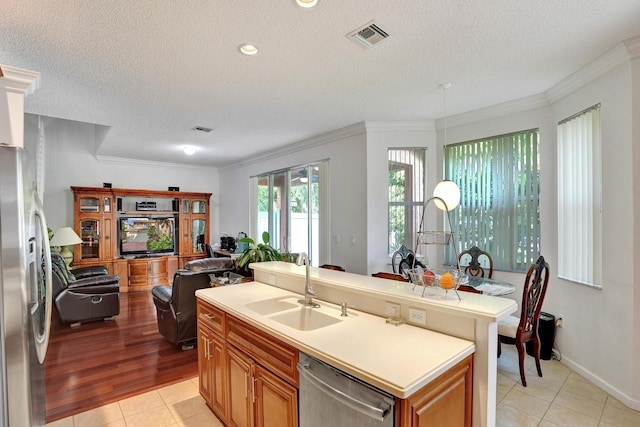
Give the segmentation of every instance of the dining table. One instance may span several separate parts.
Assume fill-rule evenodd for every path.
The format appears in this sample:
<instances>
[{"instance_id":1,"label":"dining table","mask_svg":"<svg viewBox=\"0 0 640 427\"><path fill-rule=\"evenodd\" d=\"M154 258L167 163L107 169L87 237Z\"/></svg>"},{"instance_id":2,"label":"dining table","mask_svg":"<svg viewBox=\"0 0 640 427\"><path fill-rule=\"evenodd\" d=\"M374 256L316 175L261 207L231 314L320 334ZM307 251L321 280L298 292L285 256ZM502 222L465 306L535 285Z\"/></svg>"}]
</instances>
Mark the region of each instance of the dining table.
<instances>
[{"instance_id":1,"label":"dining table","mask_svg":"<svg viewBox=\"0 0 640 427\"><path fill-rule=\"evenodd\" d=\"M477 290L481 291L484 295L501 296L512 294L516 291L516 286L508 282L499 280L482 277L471 277L470 275L468 282L464 284L470 286Z\"/></svg>"}]
</instances>

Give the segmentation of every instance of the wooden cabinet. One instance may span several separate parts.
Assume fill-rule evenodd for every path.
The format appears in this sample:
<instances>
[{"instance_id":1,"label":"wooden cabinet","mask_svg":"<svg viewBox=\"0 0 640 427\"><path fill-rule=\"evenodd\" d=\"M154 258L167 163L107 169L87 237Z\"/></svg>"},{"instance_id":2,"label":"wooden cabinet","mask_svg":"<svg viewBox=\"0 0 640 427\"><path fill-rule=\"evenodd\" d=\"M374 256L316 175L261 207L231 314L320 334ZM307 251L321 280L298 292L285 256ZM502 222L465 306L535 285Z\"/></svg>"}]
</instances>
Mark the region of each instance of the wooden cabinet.
<instances>
[{"instance_id":1,"label":"wooden cabinet","mask_svg":"<svg viewBox=\"0 0 640 427\"><path fill-rule=\"evenodd\" d=\"M197 304L198 348L198 364L200 393L206 402L223 422L227 423L227 410L228 406L227 385L228 378L227 347L224 337L226 313L208 304L203 303L198 300Z\"/></svg>"},{"instance_id":2,"label":"wooden cabinet","mask_svg":"<svg viewBox=\"0 0 640 427\"><path fill-rule=\"evenodd\" d=\"M249 427L255 426L266 427L296 427L298 423L298 406L297 393L298 379L296 366L299 354L296 349L270 336L226 313L198 299L198 321L199 351L198 356L200 383L200 393L217 416L228 426Z\"/></svg>"},{"instance_id":3,"label":"wooden cabinet","mask_svg":"<svg viewBox=\"0 0 640 427\"><path fill-rule=\"evenodd\" d=\"M225 392L226 388L226 373L227 365L226 360L227 354L226 345L223 338L219 337L209 328L200 322L198 330L198 366L200 381L200 393L208 404L221 419L226 420L227 397Z\"/></svg>"},{"instance_id":4,"label":"wooden cabinet","mask_svg":"<svg viewBox=\"0 0 640 427\"><path fill-rule=\"evenodd\" d=\"M167 257L158 257L156 258L145 258L128 260L127 267L128 285L131 290L144 290L139 288L151 287L157 285L169 285L168 274L168 261Z\"/></svg>"},{"instance_id":5,"label":"wooden cabinet","mask_svg":"<svg viewBox=\"0 0 640 427\"><path fill-rule=\"evenodd\" d=\"M200 393L214 412L227 426L292 427L298 426L298 350L266 333L203 301L198 298L198 357L200 377ZM396 398L395 424L402 427L454 426L472 427L473 354L472 354L407 398Z\"/></svg>"},{"instance_id":6,"label":"wooden cabinet","mask_svg":"<svg viewBox=\"0 0 640 427\"><path fill-rule=\"evenodd\" d=\"M113 217L113 196L110 192L95 188L92 192L74 193L74 229L81 239L82 243L74 246L74 266L105 265L109 271L112 271L112 266L114 243L116 232Z\"/></svg>"},{"instance_id":7,"label":"wooden cabinet","mask_svg":"<svg viewBox=\"0 0 640 427\"><path fill-rule=\"evenodd\" d=\"M170 284L176 269L184 267L185 262L206 257L205 244L209 243L209 206L211 193L202 193L84 187L71 187L74 197L74 229L81 238L83 243L74 247L74 266L105 265L111 274L119 274L121 291L134 290L147 290L156 284ZM132 259L129 255L125 260L120 252L121 222L122 218L155 218L166 218L174 222L174 255L149 258Z\"/></svg>"},{"instance_id":8,"label":"wooden cabinet","mask_svg":"<svg viewBox=\"0 0 640 427\"><path fill-rule=\"evenodd\" d=\"M206 251L204 244L208 242L209 226L208 227L209 203L209 198L198 196L184 197L181 204L180 221L180 256L204 255Z\"/></svg>"},{"instance_id":9,"label":"wooden cabinet","mask_svg":"<svg viewBox=\"0 0 640 427\"><path fill-rule=\"evenodd\" d=\"M473 380L472 376L473 356L468 357L424 387L406 399L400 399L397 417L399 426L407 427L450 426L470 427L472 423L472 392Z\"/></svg>"},{"instance_id":10,"label":"wooden cabinet","mask_svg":"<svg viewBox=\"0 0 640 427\"><path fill-rule=\"evenodd\" d=\"M229 408L228 425L235 427L246 427L255 425L254 420L255 388L254 389L253 361L247 356L231 347L227 349L227 360L229 384L228 392L229 400Z\"/></svg>"},{"instance_id":11,"label":"wooden cabinet","mask_svg":"<svg viewBox=\"0 0 640 427\"><path fill-rule=\"evenodd\" d=\"M257 427L274 427L278 426L287 427L293 427L298 425L298 408L297 389L259 365L256 365L254 370L255 386L255 419Z\"/></svg>"}]
</instances>

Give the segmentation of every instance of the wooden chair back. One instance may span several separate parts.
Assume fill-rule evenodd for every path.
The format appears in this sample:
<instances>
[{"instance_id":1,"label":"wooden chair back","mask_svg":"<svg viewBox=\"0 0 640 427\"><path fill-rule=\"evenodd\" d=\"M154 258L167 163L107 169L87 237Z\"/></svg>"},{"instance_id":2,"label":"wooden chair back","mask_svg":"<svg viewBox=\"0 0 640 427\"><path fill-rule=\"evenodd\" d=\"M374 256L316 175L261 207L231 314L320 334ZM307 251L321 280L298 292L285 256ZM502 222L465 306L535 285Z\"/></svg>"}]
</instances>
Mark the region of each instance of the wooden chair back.
<instances>
[{"instance_id":1,"label":"wooden chair back","mask_svg":"<svg viewBox=\"0 0 640 427\"><path fill-rule=\"evenodd\" d=\"M492 278L493 268L493 260L489 253L475 246L474 246L458 254L458 258L461 268L463 265L463 257L470 259L469 263L464 270L467 275L475 277L483 277ZM488 270L485 270L480 261L481 257L487 259L489 265Z\"/></svg>"},{"instance_id":2,"label":"wooden chair back","mask_svg":"<svg viewBox=\"0 0 640 427\"><path fill-rule=\"evenodd\" d=\"M377 273L373 273L372 276L375 277L387 279L392 280L402 281L409 282L409 279L399 274L393 273L383 272L379 272Z\"/></svg>"},{"instance_id":3,"label":"wooden chair back","mask_svg":"<svg viewBox=\"0 0 640 427\"><path fill-rule=\"evenodd\" d=\"M540 362L540 341L538 335L538 322L548 283L549 275L549 266L541 255L533 266L529 268L525 280L521 305L521 314L519 319L510 316L506 319L500 321L498 327L498 358L501 353L501 343L510 344L515 344L518 352L520 376L523 386L526 387L525 368L524 358L525 352L524 344L533 341L534 356L538 376L543 377ZM517 327L514 334L513 329L517 321Z\"/></svg>"},{"instance_id":4,"label":"wooden chair back","mask_svg":"<svg viewBox=\"0 0 640 427\"><path fill-rule=\"evenodd\" d=\"M346 270L340 266L327 264L322 264L324 265L319 266L319 268L329 269L339 271L345 272Z\"/></svg>"},{"instance_id":5,"label":"wooden chair back","mask_svg":"<svg viewBox=\"0 0 640 427\"><path fill-rule=\"evenodd\" d=\"M526 277L523 291L520 321L516 339L521 342L525 342L529 341L534 333L537 335L539 317L546 291L549 277L549 265L545 262L544 257L540 256L535 264L530 267Z\"/></svg>"},{"instance_id":6,"label":"wooden chair back","mask_svg":"<svg viewBox=\"0 0 640 427\"><path fill-rule=\"evenodd\" d=\"M424 264L415 258L415 253L404 245L402 245L398 250L393 253L391 258L392 264L393 272L404 276L408 276L407 270L418 267L427 268Z\"/></svg>"}]
</instances>

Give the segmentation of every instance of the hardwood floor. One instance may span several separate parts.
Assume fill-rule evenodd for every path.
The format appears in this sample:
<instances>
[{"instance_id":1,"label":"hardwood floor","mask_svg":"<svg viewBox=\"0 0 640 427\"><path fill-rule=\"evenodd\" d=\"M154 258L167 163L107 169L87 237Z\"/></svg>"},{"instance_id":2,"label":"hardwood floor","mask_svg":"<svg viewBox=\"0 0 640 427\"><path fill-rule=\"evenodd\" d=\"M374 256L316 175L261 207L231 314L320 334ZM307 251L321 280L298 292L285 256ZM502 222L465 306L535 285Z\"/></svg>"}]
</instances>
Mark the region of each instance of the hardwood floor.
<instances>
[{"instance_id":1,"label":"hardwood floor","mask_svg":"<svg viewBox=\"0 0 640 427\"><path fill-rule=\"evenodd\" d=\"M197 359L197 348L186 352L169 343L158 333L155 309L150 292L121 293L120 314L112 321L101 321L86 323L76 328L70 328L68 324L60 324L55 312L48 352L45 361L47 423L165 385L198 376Z\"/></svg>"}]
</instances>

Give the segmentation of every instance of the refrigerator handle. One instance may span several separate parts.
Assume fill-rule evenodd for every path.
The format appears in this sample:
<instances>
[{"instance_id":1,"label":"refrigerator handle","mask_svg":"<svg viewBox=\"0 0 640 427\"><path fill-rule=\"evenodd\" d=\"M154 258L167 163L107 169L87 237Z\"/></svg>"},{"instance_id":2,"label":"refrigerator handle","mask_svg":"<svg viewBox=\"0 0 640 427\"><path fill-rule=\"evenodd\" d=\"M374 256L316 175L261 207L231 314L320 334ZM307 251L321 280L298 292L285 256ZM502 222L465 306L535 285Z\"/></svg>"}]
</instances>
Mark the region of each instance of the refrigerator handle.
<instances>
[{"instance_id":1,"label":"refrigerator handle","mask_svg":"<svg viewBox=\"0 0 640 427\"><path fill-rule=\"evenodd\" d=\"M37 193L34 198L35 200L35 216L39 218L37 222L41 228L40 232L43 237L42 247L44 252L44 267L45 295L44 299L45 303L45 317L44 336L40 342L36 341L36 350L39 362L44 363L48 346L50 335L52 311L52 265L50 247L48 235L47 225L42 203Z\"/></svg>"}]
</instances>

